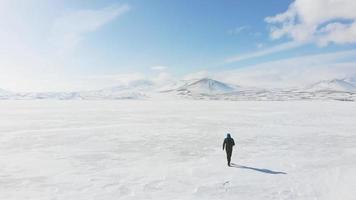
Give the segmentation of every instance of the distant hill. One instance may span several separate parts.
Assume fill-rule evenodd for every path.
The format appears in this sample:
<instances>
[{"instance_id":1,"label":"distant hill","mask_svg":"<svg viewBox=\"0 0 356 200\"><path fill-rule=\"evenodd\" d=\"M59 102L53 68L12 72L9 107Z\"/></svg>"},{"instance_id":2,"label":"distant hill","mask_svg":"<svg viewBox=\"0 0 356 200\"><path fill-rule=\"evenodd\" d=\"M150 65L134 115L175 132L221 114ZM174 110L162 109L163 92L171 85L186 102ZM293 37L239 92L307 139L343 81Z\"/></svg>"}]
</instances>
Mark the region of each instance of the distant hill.
<instances>
[{"instance_id":1,"label":"distant hill","mask_svg":"<svg viewBox=\"0 0 356 200\"><path fill-rule=\"evenodd\" d=\"M207 94L212 95L217 94L221 94L234 92L234 91L238 88L231 85L215 80L207 78L203 78L203 79L198 80L188 84L180 87L176 89L176 91L188 93L201 94Z\"/></svg>"},{"instance_id":2,"label":"distant hill","mask_svg":"<svg viewBox=\"0 0 356 200\"><path fill-rule=\"evenodd\" d=\"M208 78L204 78L197 80L183 80L168 82L165 84L156 85L155 83L148 80L143 80L132 82L128 84L122 84L112 87L95 90L71 92L39 92L15 93L0 89L0 99L9 99L30 100L41 99L64 100L111 100L134 99L173 99L177 98L200 99L212 100L251 101L267 100L277 101L300 100L331 100L356 101L356 86L348 79L336 79L320 81L305 87L271 89L244 87L233 85L212 79Z\"/></svg>"},{"instance_id":3,"label":"distant hill","mask_svg":"<svg viewBox=\"0 0 356 200\"><path fill-rule=\"evenodd\" d=\"M5 90L4 90L0 88L0 99L11 99L14 94L15 93Z\"/></svg>"},{"instance_id":4,"label":"distant hill","mask_svg":"<svg viewBox=\"0 0 356 200\"><path fill-rule=\"evenodd\" d=\"M315 92L320 91L328 91L347 92L356 92L356 86L351 83L346 81L342 79L335 79L331 80L328 80L320 81L307 87L306 90L307 91L311 91Z\"/></svg>"}]
</instances>

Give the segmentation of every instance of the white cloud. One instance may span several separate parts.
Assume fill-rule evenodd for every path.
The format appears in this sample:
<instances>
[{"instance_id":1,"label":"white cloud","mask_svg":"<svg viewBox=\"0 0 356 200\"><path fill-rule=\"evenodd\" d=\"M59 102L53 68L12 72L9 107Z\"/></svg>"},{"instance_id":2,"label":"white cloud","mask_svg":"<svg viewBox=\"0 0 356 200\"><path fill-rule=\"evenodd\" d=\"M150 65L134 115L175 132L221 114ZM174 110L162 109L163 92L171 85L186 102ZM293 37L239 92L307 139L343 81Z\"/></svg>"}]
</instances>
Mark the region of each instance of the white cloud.
<instances>
[{"instance_id":1,"label":"white cloud","mask_svg":"<svg viewBox=\"0 0 356 200\"><path fill-rule=\"evenodd\" d=\"M305 85L318 81L339 78L353 77L356 76L356 61L349 62L345 62L356 57L356 50L352 51L342 51L342 52L313 55L285 59L276 61L268 62L256 65L223 72L217 74L212 78L215 78L229 82L245 85L261 87L288 87Z\"/></svg>"},{"instance_id":2,"label":"white cloud","mask_svg":"<svg viewBox=\"0 0 356 200\"><path fill-rule=\"evenodd\" d=\"M167 67L166 66L156 65L158 66L153 66L152 65L151 70L158 71L163 71L167 69Z\"/></svg>"},{"instance_id":3,"label":"white cloud","mask_svg":"<svg viewBox=\"0 0 356 200\"><path fill-rule=\"evenodd\" d=\"M130 10L130 7L126 4L121 5L111 6L96 10L77 10L71 13L67 13L64 15L56 19L51 29L51 34L49 40L58 48L60 52L69 50L74 47L82 40L83 40L84 34L95 31L104 25L108 23L116 18L121 15L122 15Z\"/></svg>"},{"instance_id":4,"label":"white cloud","mask_svg":"<svg viewBox=\"0 0 356 200\"><path fill-rule=\"evenodd\" d=\"M263 49L253 52L230 57L224 60L227 63L231 63L268 55L296 48L308 43L315 43L320 46L325 46L331 43L340 44L345 44L356 43L356 0L295 0L285 12L266 18L265 20L270 26L270 35L272 39L279 39L283 37L288 37L292 39L292 41L283 43L269 48Z\"/></svg>"},{"instance_id":5,"label":"white cloud","mask_svg":"<svg viewBox=\"0 0 356 200\"><path fill-rule=\"evenodd\" d=\"M340 44L356 43L356 0L295 0L286 11L271 17L268 17L264 20L271 25L270 34L273 39L278 39L286 36L297 42L303 43L310 42L314 42L321 46L327 45L331 43Z\"/></svg>"}]
</instances>

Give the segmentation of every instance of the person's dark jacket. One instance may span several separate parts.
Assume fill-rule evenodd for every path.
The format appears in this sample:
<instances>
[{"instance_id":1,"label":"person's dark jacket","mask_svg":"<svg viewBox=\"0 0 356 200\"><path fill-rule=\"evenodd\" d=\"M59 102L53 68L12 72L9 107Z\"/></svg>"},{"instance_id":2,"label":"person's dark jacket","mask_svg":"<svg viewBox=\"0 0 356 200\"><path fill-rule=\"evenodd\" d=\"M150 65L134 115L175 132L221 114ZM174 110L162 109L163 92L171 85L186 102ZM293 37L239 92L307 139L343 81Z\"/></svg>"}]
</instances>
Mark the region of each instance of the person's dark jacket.
<instances>
[{"instance_id":1,"label":"person's dark jacket","mask_svg":"<svg viewBox=\"0 0 356 200\"><path fill-rule=\"evenodd\" d=\"M228 135L224 140L223 145L223 150L226 149L228 151L232 151L232 149L235 144L234 140L232 139L234 138L230 138L232 137Z\"/></svg>"}]
</instances>

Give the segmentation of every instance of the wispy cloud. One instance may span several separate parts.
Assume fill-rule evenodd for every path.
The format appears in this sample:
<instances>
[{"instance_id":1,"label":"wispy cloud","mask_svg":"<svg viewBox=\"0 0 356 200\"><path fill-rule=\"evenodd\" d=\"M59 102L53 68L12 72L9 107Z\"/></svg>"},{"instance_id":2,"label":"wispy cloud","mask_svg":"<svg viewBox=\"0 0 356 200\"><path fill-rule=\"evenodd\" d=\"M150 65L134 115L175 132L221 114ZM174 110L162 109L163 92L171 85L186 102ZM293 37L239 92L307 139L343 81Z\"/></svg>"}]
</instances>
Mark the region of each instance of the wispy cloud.
<instances>
[{"instance_id":1,"label":"wispy cloud","mask_svg":"<svg viewBox=\"0 0 356 200\"><path fill-rule=\"evenodd\" d=\"M238 27L237 27L228 31L228 34L231 35L237 35L243 32L244 31L248 30L250 27L248 26L240 26Z\"/></svg>"},{"instance_id":2,"label":"wispy cloud","mask_svg":"<svg viewBox=\"0 0 356 200\"><path fill-rule=\"evenodd\" d=\"M85 71L81 70L79 66L70 63L72 54L65 53L75 49L81 41L85 39L86 34L96 31L130 10L130 6L126 4L117 4L102 8L72 10L68 12L67 8L61 7L56 8L57 3L43 3L40 7L32 1L1 1L0 6L0 22L1 26L0 33L0 43L2 48L0 48L0 87L3 88L16 91L48 91L69 90L86 85L76 81L87 75ZM86 82L88 87L92 86L90 82Z\"/></svg>"},{"instance_id":3,"label":"wispy cloud","mask_svg":"<svg viewBox=\"0 0 356 200\"><path fill-rule=\"evenodd\" d=\"M77 46L79 42L83 40L85 33L93 32L112 21L119 16L124 14L130 10L130 6L126 4L122 5L117 5L106 7L101 9L93 10L77 10L73 12L66 14L60 17L55 20L50 32L51 32L49 39L55 46L60 51L65 51L73 48Z\"/></svg>"},{"instance_id":4,"label":"wispy cloud","mask_svg":"<svg viewBox=\"0 0 356 200\"><path fill-rule=\"evenodd\" d=\"M356 76L356 62L354 58L356 57L356 50L346 51L332 53L328 53L291 58L263 63L260 64L223 72L217 74L215 77L222 80L239 84L261 87L275 87L298 86L309 84L317 81L330 79L351 77Z\"/></svg>"},{"instance_id":5,"label":"wispy cloud","mask_svg":"<svg viewBox=\"0 0 356 200\"><path fill-rule=\"evenodd\" d=\"M225 59L225 63L230 63L251 59L258 57L264 56L275 53L288 50L291 49L296 48L302 45L301 43L295 42L287 42L279 45L264 49L259 50L254 52L238 55L230 57Z\"/></svg>"}]
</instances>

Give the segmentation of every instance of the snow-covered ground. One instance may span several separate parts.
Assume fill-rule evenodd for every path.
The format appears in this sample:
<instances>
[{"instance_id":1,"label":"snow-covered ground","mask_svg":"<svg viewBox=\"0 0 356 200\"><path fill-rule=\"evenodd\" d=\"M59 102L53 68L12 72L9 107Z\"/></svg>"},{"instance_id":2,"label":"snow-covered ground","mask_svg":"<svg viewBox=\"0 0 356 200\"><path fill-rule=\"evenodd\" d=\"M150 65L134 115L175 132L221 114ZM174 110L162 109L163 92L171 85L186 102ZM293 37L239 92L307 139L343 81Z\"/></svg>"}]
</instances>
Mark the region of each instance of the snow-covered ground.
<instances>
[{"instance_id":1,"label":"snow-covered ground","mask_svg":"<svg viewBox=\"0 0 356 200\"><path fill-rule=\"evenodd\" d=\"M0 101L0 199L13 200L65 200L170 199L235 199L251 200L286 199L351 200L356 198L356 104L352 102L326 101L287 101L283 102L223 101L174 100L158 101L137 100L107 101ZM233 153L233 167L226 167L225 154L222 150L222 144L226 131L231 133L237 145Z\"/></svg>"}]
</instances>

